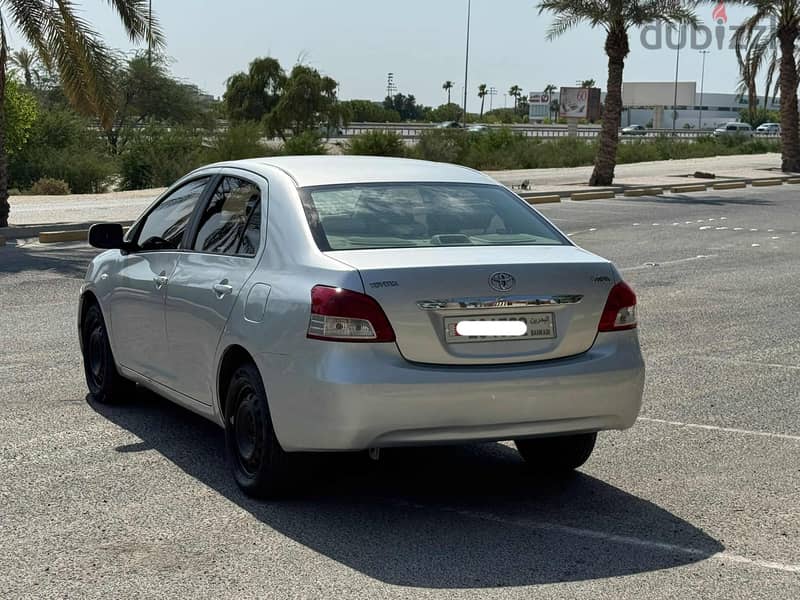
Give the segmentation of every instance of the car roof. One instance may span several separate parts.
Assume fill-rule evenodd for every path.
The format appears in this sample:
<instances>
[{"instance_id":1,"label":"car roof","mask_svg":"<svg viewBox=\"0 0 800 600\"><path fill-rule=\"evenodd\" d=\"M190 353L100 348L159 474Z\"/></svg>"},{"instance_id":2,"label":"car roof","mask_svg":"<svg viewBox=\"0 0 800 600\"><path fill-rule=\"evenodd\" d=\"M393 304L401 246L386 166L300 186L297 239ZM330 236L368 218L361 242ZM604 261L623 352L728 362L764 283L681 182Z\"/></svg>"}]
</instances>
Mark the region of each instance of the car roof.
<instances>
[{"instance_id":1,"label":"car roof","mask_svg":"<svg viewBox=\"0 0 800 600\"><path fill-rule=\"evenodd\" d=\"M389 182L434 182L496 184L494 180L478 171L453 164L398 158L362 156L340 156L314 155L310 156L290 156L257 158L219 163L213 166L220 167L225 166L245 169L267 176L270 168L279 169L288 175L298 187L305 187L340 184Z\"/></svg>"}]
</instances>

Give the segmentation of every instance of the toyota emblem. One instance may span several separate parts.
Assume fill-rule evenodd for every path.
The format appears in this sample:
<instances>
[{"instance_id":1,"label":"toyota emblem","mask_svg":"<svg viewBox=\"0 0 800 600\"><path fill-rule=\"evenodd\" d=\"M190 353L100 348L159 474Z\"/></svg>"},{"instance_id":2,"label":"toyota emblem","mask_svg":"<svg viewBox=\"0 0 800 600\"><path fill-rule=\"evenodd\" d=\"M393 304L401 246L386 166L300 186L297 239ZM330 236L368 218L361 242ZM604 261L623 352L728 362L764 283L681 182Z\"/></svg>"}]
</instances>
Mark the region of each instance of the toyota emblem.
<instances>
[{"instance_id":1,"label":"toyota emblem","mask_svg":"<svg viewBox=\"0 0 800 600\"><path fill-rule=\"evenodd\" d=\"M499 292L508 292L515 286L516 280L510 273L504 272L496 272L491 275L489 279L489 284L492 289Z\"/></svg>"}]
</instances>

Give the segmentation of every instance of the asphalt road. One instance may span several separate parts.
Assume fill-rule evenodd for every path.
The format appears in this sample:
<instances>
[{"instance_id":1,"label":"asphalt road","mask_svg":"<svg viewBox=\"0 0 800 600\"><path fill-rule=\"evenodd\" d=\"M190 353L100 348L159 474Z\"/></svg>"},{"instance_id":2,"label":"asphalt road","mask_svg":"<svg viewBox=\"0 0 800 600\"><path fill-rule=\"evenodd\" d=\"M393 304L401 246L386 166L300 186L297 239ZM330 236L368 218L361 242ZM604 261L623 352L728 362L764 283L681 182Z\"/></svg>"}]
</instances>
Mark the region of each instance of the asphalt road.
<instances>
[{"instance_id":1,"label":"asphalt road","mask_svg":"<svg viewBox=\"0 0 800 600\"><path fill-rule=\"evenodd\" d=\"M541 209L580 244L614 260L639 294L641 334L648 369L643 416L632 430L603 434L593 457L576 477L562 482L529 477L515 452L505 444L395 451L376 464L360 456L335 456L315 461L313 485L304 497L278 503L254 502L240 494L227 472L220 429L143 391L128 405L111 408L87 403L75 330L75 296L91 250L80 245L20 245L0 249L0 598L559 598L799 598L800 592L800 204L798 189L779 188L551 205Z\"/></svg>"}]
</instances>

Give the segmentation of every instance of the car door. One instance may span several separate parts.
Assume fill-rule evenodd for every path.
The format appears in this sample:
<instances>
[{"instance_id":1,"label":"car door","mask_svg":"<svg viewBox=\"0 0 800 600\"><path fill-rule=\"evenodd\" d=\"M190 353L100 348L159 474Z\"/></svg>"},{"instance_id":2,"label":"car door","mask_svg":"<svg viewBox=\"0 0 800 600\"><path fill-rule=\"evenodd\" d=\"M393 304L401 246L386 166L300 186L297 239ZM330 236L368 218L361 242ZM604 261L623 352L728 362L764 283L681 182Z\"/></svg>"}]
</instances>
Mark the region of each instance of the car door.
<instances>
[{"instance_id":1,"label":"car door","mask_svg":"<svg viewBox=\"0 0 800 600\"><path fill-rule=\"evenodd\" d=\"M268 181L254 175L241 175L223 171L195 225L189 251L181 255L168 285L165 314L171 379L167 384L175 390L204 404L211 404L215 373L214 362L218 343L240 292L254 270L263 247L268 193Z\"/></svg>"},{"instance_id":2,"label":"car door","mask_svg":"<svg viewBox=\"0 0 800 600\"><path fill-rule=\"evenodd\" d=\"M165 296L168 282L173 273L179 258L181 245L188 230L194 210L205 193L210 176L203 176L188 181L166 195L132 228L128 239L136 244L136 249L120 255L119 264L108 303L115 357L121 365L157 381L164 381L167 351L164 312Z\"/></svg>"}]
</instances>

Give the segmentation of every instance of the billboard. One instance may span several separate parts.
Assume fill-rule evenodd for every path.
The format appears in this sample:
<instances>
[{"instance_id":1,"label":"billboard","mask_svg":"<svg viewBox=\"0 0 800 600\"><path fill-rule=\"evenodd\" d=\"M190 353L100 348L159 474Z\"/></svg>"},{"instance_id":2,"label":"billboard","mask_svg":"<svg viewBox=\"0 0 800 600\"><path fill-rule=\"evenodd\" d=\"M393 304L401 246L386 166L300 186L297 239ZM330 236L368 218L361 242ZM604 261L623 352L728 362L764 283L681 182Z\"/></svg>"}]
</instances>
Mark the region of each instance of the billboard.
<instances>
[{"instance_id":1,"label":"billboard","mask_svg":"<svg viewBox=\"0 0 800 600\"><path fill-rule=\"evenodd\" d=\"M559 117L566 118L586 119L592 121L599 119L600 115L600 88L569 87L562 87L560 91L559 112Z\"/></svg>"},{"instance_id":2,"label":"billboard","mask_svg":"<svg viewBox=\"0 0 800 600\"><path fill-rule=\"evenodd\" d=\"M639 107L672 106L675 98L676 84L672 82L623 82L623 107ZM677 106L695 106L696 82L677 82Z\"/></svg>"},{"instance_id":3,"label":"billboard","mask_svg":"<svg viewBox=\"0 0 800 600\"><path fill-rule=\"evenodd\" d=\"M543 92L530 92L528 101L530 105L549 105L551 100L550 94Z\"/></svg>"},{"instance_id":4,"label":"billboard","mask_svg":"<svg viewBox=\"0 0 800 600\"><path fill-rule=\"evenodd\" d=\"M552 96L545 92L530 92L528 97L529 109L529 120L534 121L541 121L551 116L550 105Z\"/></svg>"}]
</instances>

